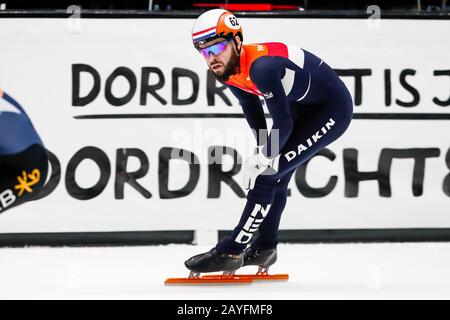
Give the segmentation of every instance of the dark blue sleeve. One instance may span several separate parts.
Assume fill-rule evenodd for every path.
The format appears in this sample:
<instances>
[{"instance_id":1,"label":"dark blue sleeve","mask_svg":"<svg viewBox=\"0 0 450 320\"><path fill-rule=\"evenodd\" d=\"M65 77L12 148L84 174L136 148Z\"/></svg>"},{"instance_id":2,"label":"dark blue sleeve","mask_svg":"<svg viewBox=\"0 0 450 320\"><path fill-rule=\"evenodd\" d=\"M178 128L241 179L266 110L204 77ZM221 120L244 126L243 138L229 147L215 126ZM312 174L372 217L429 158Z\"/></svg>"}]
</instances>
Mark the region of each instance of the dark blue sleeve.
<instances>
[{"instance_id":1,"label":"dark blue sleeve","mask_svg":"<svg viewBox=\"0 0 450 320\"><path fill-rule=\"evenodd\" d=\"M42 142L34 128L32 123L19 103L6 93L5 92L1 98L19 111L17 112L12 112L8 111L0 112L0 155L8 155L17 153L22 151L34 144L42 145Z\"/></svg>"},{"instance_id":2,"label":"dark blue sleeve","mask_svg":"<svg viewBox=\"0 0 450 320\"><path fill-rule=\"evenodd\" d=\"M255 136L258 146L265 142L267 138L267 126L263 108L260 100L258 96L244 91L236 87L230 85L228 87L236 98L238 99L242 107L243 112L245 117ZM260 139L261 135L265 138Z\"/></svg>"},{"instance_id":3,"label":"dark blue sleeve","mask_svg":"<svg viewBox=\"0 0 450 320\"><path fill-rule=\"evenodd\" d=\"M284 90L281 80L285 74L285 64L282 57L277 57L263 56L254 61L250 69L250 78L264 95L267 106L273 120L273 125L267 143L263 149L263 154L271 158L279 154L289 137L293 129L293 122L289 107L289 103ZM274 145L278 142L278 146Z\"/></svg>"}]
</instances>

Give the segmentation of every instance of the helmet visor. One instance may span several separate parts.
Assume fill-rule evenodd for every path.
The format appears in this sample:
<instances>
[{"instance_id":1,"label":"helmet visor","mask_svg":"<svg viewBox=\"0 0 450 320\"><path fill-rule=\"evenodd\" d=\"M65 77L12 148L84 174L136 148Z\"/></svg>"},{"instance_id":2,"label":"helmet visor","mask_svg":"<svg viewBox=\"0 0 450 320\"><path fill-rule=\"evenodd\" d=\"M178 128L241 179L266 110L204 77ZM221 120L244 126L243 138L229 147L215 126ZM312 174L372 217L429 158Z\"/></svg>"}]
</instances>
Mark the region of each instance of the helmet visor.
<instances>
[{"instance_id":1,"label":"helmet visor","mask_svg":"<svg viewBox=\"0 0 450 320\"><path fill-rule=\"evenodd\" d=\"M230 41L232 40L224 40L226 41L219 42L205 48L199 49L200 53L206 58L208 58L210 54L211 53L215 55L217 55L223 52L227 47L228 43L232 42Z\"/></svg>"}]
</instances>

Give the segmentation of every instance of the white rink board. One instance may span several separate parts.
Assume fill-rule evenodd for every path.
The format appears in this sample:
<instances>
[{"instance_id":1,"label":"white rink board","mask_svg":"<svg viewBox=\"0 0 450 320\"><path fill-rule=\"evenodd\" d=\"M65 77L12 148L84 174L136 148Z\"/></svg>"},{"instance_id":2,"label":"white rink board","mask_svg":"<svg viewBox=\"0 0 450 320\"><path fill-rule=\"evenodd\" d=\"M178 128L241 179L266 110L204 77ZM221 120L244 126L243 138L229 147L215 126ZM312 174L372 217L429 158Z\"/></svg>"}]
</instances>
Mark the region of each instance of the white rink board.
<instances>
[{"instance_id":1,"label":"white rink board","mask_svg":"<svg viewBox=\"0 0 450 320\"><path fill-rule=\"evenodd\" d=\"M205 118L76 119L75 116L134 114L198 113L203 114L241 113L238 103L228 90L224 92L233 104L229 106L216 94L214 105L208 106L207 97L206 66L189 41L193 19L83 19L78 29L64 19L0 19L0 86L25 107L49 150L55 154L61 163L61 179L55 190L45 198L0 215L0 232L61 232L217 229L233 229L246 202L222 182L219 198L208 198L208 166L205 162L207 148L216 145L232 147L244 158L250 153L252 137L244 119ZM445 161L449 146L450 120L356 120L343 137L328 148L337 156L333 162L321 156L313 159L308 168L306 179L312 187L323 187L333 174L339 179L332 192L320 198L307 198L300 193L295 181L291 181L291 194L281 225L283 229L417 228L450 228L450 198L444 191L444 180L450 171ZM362 78L362 103L354 108L356 113L449 113L449 107L437 105L432 99L447 100L449 95L449 76L433 76L435 70L449 70L450 34L449 22L445 20L381 20L380 30L368 28L366 19L252 19L242 19L246 42L280 41L298 45L322 58L335 69L370 69L371 75ZM356 149L358 153L358 167L360 171L376 171L381 149L434 149L440 155L426 159L422 194L414 197L412 189L414 163L413 159L393 159L390 181L392 196L380 197L377 181L361 181L357 197L346 197L343 153L349 149ZM65 182L68 163L76 152L87 146L99 148L107 154L111 169L111 175L105 189L94 199L78 200L69 195ZM162 199L159 190L159 151L166 147L182 147L195 153L201 160L198 183L189 195L175 199ZM125 186L124 199L115 199L116 150L123 148L138 148L148 157L149 172L138 182L153 195L148 200L130 186ZM72 68L73 64L87 64L97 71L101 80L101 89L96 99L83 107L73 105ZM118 66L131 69L137 80L137 90L131 100L123 106L112 106L105 97L105 81ZM185 105L172 105L173 68L189 69L199 77L199 89L196 101ZM157 93L168 103L163 104L148 93L145 105L140 105L141 70L145 67L156 67L164 74L165 84ZM99 170L91 161L83 161L74 176L79 185L87 188L98 182ZM169 189L182 188L189 176L186 163L172 162L170 170ZM410 103L414 98L400 83L399 74L409 68L416 73L406 77L406 82L417 90L421 99L415 107L401 107L395 99ZM124 96L130 88L122 76L111 85L115 96ZM180 81L179 99L186 99L192 93L192 83L184 77ZM385 69L390 70L392 102L389 107L385 105ZM88 93L93 84L92 78L83 73L80 82L81 96ZM355 95L355 80L351 77L342 77L351 93ZM129 171L137 170L139 163L131 159L128 167ZM240 174L233 178L240 184ZM150 85L158 79L150 77Z\"/></svg>"}]
</instances>

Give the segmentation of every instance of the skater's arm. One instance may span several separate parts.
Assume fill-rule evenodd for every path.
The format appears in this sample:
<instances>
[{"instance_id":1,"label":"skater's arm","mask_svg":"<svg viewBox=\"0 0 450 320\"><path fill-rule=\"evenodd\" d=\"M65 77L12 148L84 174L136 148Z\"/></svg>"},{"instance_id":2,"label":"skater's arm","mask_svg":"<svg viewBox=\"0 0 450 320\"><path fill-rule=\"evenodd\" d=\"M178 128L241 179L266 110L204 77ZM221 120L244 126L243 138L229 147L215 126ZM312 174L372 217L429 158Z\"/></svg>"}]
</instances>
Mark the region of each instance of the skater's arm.
<instances>
[{"instance_id":1,"label":"skater's arm","mask_svg":"<svg viewBox=\"0 0 450 320\"><path fill-rule=\"evenodd\" d=\"M281 80L285 74L285 66L279 57L264 56L257 59L252 65L250 71L250 76L252 80L263 94L269 111L273 120L273 124L270 135L267 142L262 151L265 156L272 158L278 155L288 139L293 129L293 121L290 113L289 104ZM278 139L272 140L272 136L278 132ZM274 145L278 141L278 146Z\"/></svg>"},{"instance_id":2,"label":"skater's arm","mask_svg":"<svg viewBox=\"0 0 450 320\"><path fill-rule=\"evenodd\" d=\"M264 143L267 138L267 126L266 122L263 108L260 100L258 96L244 91L236 87L230 86L228 87L233 94L239 101L242 107L243 112L246 119L255 136L258 146Z\"/></svg>"}]
</instances>

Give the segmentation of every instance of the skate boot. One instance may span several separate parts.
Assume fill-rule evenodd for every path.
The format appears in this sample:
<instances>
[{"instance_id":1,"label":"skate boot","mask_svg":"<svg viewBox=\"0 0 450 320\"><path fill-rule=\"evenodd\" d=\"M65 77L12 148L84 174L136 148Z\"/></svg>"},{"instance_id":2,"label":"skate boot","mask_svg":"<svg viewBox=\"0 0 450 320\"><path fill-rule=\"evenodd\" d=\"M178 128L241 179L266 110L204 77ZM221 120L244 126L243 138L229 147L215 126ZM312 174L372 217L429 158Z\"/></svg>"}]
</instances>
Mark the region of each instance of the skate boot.
<instances>
[{"instance_id":1,"label":"skate boot","mask_svg":"<svg viewBox=\"0 0 450 320\"><path fill-rule=\"evenodd\" d=\"M242 284L247 285L253 282L253 278L236 276L235 271L243 266L243 254L235 255L223 253L223 254L217 252L216 248L214 248L208 252L197 255L192 257L185 262L185 265L190 271L189 277L185 278L167 278L164 285L190 285L213 284L217 284L222 285L226 284L231 285ZM218 272L223 270L223 274L213 274L200 276L200 273Z\"/></svg>"},{"instance_id":2,"label":"skate boot","mask_svg":"<svg viewBox=\"0 0 450 320\"><path fill-rule=\"evenodd\" d=\"M165 280L165 285L187 285L210 284L250 284L254 281L285 281L289 279L289 274L281 274L269 275L267 272L270 266L276 262L277 257L277 253L276 249L257 250L251 248L247 249L244 253L239 255L221 254L214 248L208 252L194 256L185 262L185 266L190 270L190 274L188 278L170 278ZM235 271L244 265L255 265L259 266L259 270L257 274L235 274ZM210 274L200 276L200 273L214 272L223 271L223 274Z\"/></svg>"},{"instance_id":3,"label":"skate boot","mask_svg":"<svg viewBox=\"0 0 450 320\"><path fill-rule=\"evenodd\" d=\"M250 246L250 247L245 250L243 260L244 258L244 266L254 265L259 267L257 275L267 275L270 266L274 264L277 260L277 249L273 248L274 249L260 249L254 248Z\"/></svg>"},{"instance_id":4,"label":"skate boot","mask_svg":"<svg viewBox=\"0 0 450 320\"><path fill-rule=\"evenodd\" d=\"M191 271L189 278L194 278L199 277L201 273L216 272L223 271L224 275L234 275L236 270L243 266L243 254L238 255L234 255L225 253L218 253L215 247L208 252L197 255L192 257L185 262L185 266Z\"/></svg>"}]
</instances>

